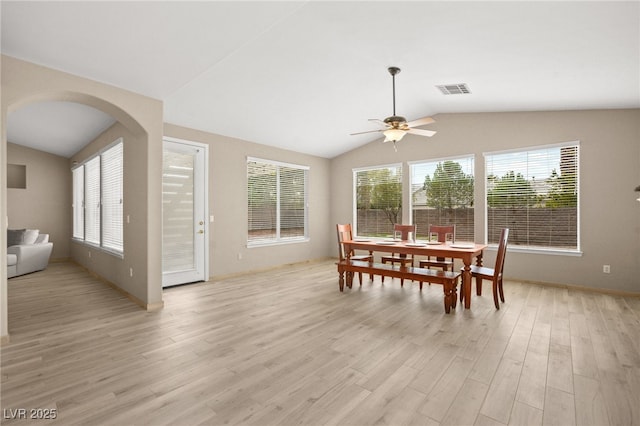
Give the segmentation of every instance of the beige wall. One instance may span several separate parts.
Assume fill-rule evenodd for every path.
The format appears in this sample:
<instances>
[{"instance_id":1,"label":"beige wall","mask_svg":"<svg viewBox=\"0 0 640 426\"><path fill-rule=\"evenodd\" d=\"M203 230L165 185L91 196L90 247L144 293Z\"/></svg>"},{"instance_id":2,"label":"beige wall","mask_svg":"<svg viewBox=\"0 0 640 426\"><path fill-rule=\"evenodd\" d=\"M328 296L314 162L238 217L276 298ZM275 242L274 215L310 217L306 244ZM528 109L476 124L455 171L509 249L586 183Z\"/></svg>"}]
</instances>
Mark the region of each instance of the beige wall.
<instances>
[{"instance_id":1,"label":"beige wall","mask_svg":"<svg viewBox=\"0 0 640 426\"><path fill-rule=\"evenodd\" d=\"M329 218L330 195L329 190L329 160L236 139L189 129L165 123L165 135L171 137L207 144L209 148L209 214L214 216L215 220L210 225L209 239L210 249L210 276L217 276L262 269L284 264L329 257L329 246L334 243L335 238ZM246 162L247 156L280 161L309 166L309 234L310 238L309 242L247 248L247 175Z\"/></svg>"},{"instance_id":2,"label":"beige wall","mask_svg":"<svg viewBox=\"0 0 640 426\"><path fill-rule=\"evenodd\" d=\"M69 242L71 235L71 199L70 192L71 178L68 161L66 158L14 144L7 143L7 163L25 165L27 177L27 189L7 189L7 206L8 226L12 229L20 229L24 228L37 229L50 235L50 241L54 243L52 255L52 259L65 259L70 257Z\"/></svg>"},{"instance_id":3,"label":"beige wall","mask_svg":"<svg viewBox=\"0 0 640 426\"><path fill-rule=\"evenodd\" d=\"M87 244L73 240L71 244L71 257L75 261L96 273L141 300L145 300L146 294L146 276L145 272L146 252L145 240L136 237L140 227L144 228L145 220L142 213L145 211L146 191L143 180L136 177L139 173L138 166L140 159L146 156L144 136L133 133L120 123L116 123L69 159L67 164L70 169L74 161L81 163L92 157L98 152L122 137L124 150L123 156L124 160L123 178L125 183L124 188L123 211L124 217L129 216L129 223L124 221L123 237L124 243L124 257L120 257ZM133 269L133 276L130 276L130 268Z\"/></svg>"},{"instance_id":4,"label":"beige wall","mask_svg":"<svg viewBox=\"0 0 640 426\"><path fill-rule=\"evenodd\" d=\"M126 252L133 253L135 288L131 293L152 309L162 305L161 271L161 193L163 112L161 101L153 99L107 85L43 67L6 56L2 56L1 65L2 92L0 113L3 125L1 130L2 142L0 148L3 176L6 171L6 118L8 113L28 104L41 101L62 100L87 104L109 114L136 136L137 142L131 160L136 164L135 173L126 177L125 185L144 189L137 193L135 220L127 232L130 240L142 246L142 250L124 248ZM0 253L0 321L0 338L6 338L9 329L7 315L6 257L4 247ZM6 188L4 184L0 188L0 224L6 228ZM7 239L3 232L2 241Z\"/></svg>"},{"instance_id":5,"label":"beige wall","mask_svg":"<svg viewBox=\"0 0 640 426\"><path fill-rule=\"evenodd\" d=\"M484 241L484 164L483 153L518 148L530 147L569 141L580 141L580 229L583 255L579 257L509 252L505 263L505 275L516 279L573 285L640 293L640 207L634 189L640 182L640 109L628 110L535 112L459 114L440 114L434 117L438 122L428 128L439 131L433 138L423 138L409 135L399 142L397 154L390 144L382 144L380 140L354 150L333 159L331 165L331 223L353 222L352 168L402 162L406 174L408 170L407 161L427 160L474 154L476 171L476 203L475 232L477 241ZM403 217L409 218L408 197L405 193ZM487 252L485 264L493 264L496 252ZM602 273L602 264L611 264L611 274ZM408 195L408 179L405 179L405 191Z\"/></svg>"}]
</instances>

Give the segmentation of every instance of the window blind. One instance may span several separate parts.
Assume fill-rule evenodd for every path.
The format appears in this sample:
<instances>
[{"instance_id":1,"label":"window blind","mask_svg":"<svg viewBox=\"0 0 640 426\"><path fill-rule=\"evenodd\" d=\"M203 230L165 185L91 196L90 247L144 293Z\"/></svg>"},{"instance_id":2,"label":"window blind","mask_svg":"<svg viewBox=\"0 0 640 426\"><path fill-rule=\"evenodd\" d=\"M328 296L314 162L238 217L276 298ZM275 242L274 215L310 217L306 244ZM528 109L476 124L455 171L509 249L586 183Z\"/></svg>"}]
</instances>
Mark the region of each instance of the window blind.
<instances>
[{"instance_id":1,"label":"window blind","mask_svg":"<svg viewBox=\"0 0 640 426\"><path fill-rule=\"evenodd\" d=\"M279 171L280 191L280 238L293 238L305 236L305 222L306 202L305 198L306 176L305 170L288 167L280 167Z\"/></svg>"},{"instance_id":2,"label":"window blind","mask_svg":"<svg viewBox=\"0 0 640 426\"><path fill-rule=\"evenodd\" d=\"M120 142L105 151L101 156L101 178L102 212L102 246L109 249L119 251L123 251L123 143Z\"/></svg>"},{"instance_id":3,"label":"window blind","mask_svg":"<svg viewBox=\"0 0 640 426\"><path fill-rule=\"evenodd\" d=\"M106 149L72 170L73 194L73 238L85 241L115 252L123 253L123 164L124 146L121 138Z\"/></svg>"},{"instance_id":4,"label":"window blind","mask_svg":"<svg viewBox=\"0 0 640 426\"><path fill-rule=\"evenodd\" d=\"M307 229L307 181L308 167L291 165L250 158L247 162L248 192L248 245L254 245L306 238L308 234Z\"/></svg>"},{"instance_id":5,"label":"window blind","mask_svg":"<svg viewBox=\"0 0 640 426\"><path fill-rule=\"evenodd\" d=\"M501 228L510 228L509 245L522 247L561 250L579 250L578 216L579 174L579 144L573 143L525 150L485 154L487 217L487 235L489 243L498 243Z\"/></svg>"},{"instance_id":6,"label":"window blind","mask_svg":"<svg viewBox=\"0 0 640 426\"><path fill-rule=\"evenodd\" d=\"M72 170L73 198L72 211L73 209L73 238L84 239L84 166L80 166Z\"/></svg>"},{"instance_id":7,"label":"window blind","mask_svg":"<svg viewBox=\"0 0 640 426\"><path fill-rule=\"evenodd\" d=\"M195 214L194 197L195 175L195 156L192 152L182 153L165 150L163 154L163 264L163 272L174 272L191 270L196 268L196 241L194 232Z\"/></svg>"},{"instance_id":8,"label":"window blind","mask_svg":"<svg viewBox=\"0 0 640 426\"><path fill-rule=\"evenodd\" d=\"M402 165L393 165L381 167L354 170L354 192L355 196L354 203L355 212L354 223L355 234L359 236L382 237L389 237L393 235L393 224L402 222Z\"/></svg>"},{"instance_id":9,"label":"window blind","mask_svg":"<svg viewBox=\"0 0 640 426\"><path fill-rule=\"evenodd\" d=\"M85 241L100 245L101 214L100 213L100 157L98 156L86 162L84 166L85 170Z\"/></svg>"},{"instance_id":10,"label":"window blind","mask_svg":"<svg viewBox=\"0 0 640 426\"><path fill-rule=\"evenodd\" d=\"M459 158L411 163L410 167L411 175L411 203L412 223L416 225L416 231L418 238L427 238L429 225L456 225L456 239L464 241L474 241L474 156L468 156Z\"/></svg>"}]
</instances>

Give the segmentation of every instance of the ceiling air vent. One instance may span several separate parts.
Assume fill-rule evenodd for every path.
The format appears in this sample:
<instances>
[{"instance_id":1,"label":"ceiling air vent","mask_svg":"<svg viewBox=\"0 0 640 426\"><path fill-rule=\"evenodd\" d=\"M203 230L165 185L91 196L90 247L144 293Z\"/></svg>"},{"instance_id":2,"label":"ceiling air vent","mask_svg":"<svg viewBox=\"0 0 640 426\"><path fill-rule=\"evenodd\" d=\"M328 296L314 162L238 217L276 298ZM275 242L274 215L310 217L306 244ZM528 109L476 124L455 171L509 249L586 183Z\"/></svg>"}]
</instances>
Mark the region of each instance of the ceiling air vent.
<instances>
[{"instance_id":1,"label":"ceiling air vent","mask_svg":"<svg viewBox=\"0 0 640 426\"><path fill-rule=\"evenodd\" d=\"M435 86L445 95L464 94L469 94L471 93L469 89L465 83L461 83L459 84L439 85Z\"/></svg>"}]
</instances>

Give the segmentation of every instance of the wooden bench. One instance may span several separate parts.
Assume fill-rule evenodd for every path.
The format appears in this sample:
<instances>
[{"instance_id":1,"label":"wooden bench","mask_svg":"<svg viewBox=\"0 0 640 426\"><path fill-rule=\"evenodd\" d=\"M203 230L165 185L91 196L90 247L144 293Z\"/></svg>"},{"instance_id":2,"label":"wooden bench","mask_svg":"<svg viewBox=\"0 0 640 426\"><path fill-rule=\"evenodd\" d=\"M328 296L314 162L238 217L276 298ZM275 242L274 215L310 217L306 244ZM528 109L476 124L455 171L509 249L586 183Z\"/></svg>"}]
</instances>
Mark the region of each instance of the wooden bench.
<instances>
[{"instance_id":1,"label":"wooden bench","mask_svg":"<svg viewBox=\"0 0 640 426\"><path fill-rule=\"evenodd\" d=\"M445 312L449 314L451 307L455 308L457 303L457 287L458 279L462 274L459 272L454 272L399 265L362 261L344 260L337 263L339 278L339 285L341 293L344 289L345 279L344 275L347 274L347 279L346 283L349 288L352 288L353 276L354 273L363 273L411 280L420 282L420 290L424 281L443 285Z\"/></svg>"}]
</instances>

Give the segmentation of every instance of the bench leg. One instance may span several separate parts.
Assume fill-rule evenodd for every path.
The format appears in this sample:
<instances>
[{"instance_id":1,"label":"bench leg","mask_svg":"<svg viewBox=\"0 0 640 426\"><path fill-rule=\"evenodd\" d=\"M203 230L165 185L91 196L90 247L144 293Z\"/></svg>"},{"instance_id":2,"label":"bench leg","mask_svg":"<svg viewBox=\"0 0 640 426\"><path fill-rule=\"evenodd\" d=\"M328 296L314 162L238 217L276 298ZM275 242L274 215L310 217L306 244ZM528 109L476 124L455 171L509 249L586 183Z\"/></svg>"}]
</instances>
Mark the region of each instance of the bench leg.
<instances>
[{"instance_id":1,"label":"bench leg","mask_svg":"<svg viewBox=\"0 0 640 426\"><path fill-rule=\"evenodd\" d=\"M456 304L455 300L457 295L455 290L454 283L450 282L443 283L444 297L444 302L445 312L449 315L452 305L454 308Z\"/></svg>"}]
</instances>

